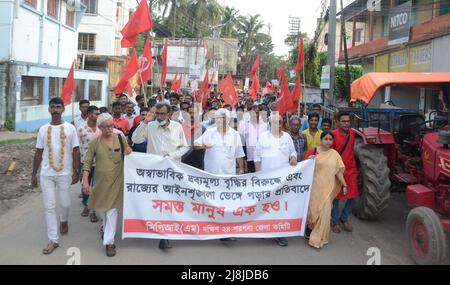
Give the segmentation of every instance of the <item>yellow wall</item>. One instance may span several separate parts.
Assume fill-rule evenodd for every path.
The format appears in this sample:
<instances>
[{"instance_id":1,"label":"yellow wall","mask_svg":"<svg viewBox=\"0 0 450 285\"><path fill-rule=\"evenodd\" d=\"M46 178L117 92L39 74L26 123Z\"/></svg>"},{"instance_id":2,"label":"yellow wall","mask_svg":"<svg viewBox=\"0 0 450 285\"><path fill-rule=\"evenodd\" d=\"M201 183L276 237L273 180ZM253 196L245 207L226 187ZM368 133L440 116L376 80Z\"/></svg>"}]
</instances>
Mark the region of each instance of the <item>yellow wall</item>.
<instances>
[{"instance_id":1,"label":"yellow wall","mask_svg":"<svg viewBox=\"0 0 450 285\"><path fill-rule=\"evenodd\" d=\"M409 48L408 52L409 60L409 71L412 72L430 72L431 70L432 56L432 51L431 44L426 44L428 45L424 45L416 47Z\"/></svg>"},{"instance_id":2,"label":"yellow wall","mask_svg":"<svg viewBox=\"0 0 450 285\"><path fill-rule=\"evenodd\" d=\"M424 45L407 48L388 54L377 56L375 60L375 71L378 72L430 72L432 63L432 48L431 44L426 44Z\"/></svg>"},{"instance_id":3,"label":"yellow wall","mask_svg":"<svg viewBox=\"0 0 450 285\"><path fill-rule=\"evenodd\" d=\"M392 72L407 72L408 70L408 54L407 49L404 49L399 51L391 53L390 56L389 63L391 73Z\"/></svg>"},{"instance_id":4,"label":"yellow wall","mask_svg":"<svg viewBox=\"0 0 450 285\"><path fill-rule=\"evenodd\" d=\"M386 55L383 55L376 57L375 64L375 71L378 72L389 72L389 54L384 54Z\"/></svg>"}]
</instances>

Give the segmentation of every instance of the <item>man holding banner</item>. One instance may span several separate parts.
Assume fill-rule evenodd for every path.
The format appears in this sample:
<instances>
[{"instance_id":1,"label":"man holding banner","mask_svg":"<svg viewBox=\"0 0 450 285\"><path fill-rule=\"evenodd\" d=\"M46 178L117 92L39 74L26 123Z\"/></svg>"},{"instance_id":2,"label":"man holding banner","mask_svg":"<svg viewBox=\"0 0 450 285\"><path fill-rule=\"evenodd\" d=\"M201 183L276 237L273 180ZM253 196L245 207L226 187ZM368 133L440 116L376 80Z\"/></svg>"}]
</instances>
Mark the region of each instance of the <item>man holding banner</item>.
<instances>
[{"instance_id":1,"label":"man holding banner","mask_svg":"<svg viewBox=\"0 0 450 285\"><path fill-rule=\"evenodd\" d=\"M236 159L238 162L239 170L239 174L244 174L244 167L243 158L245 155L243 149L241 137L237 131L229 127L229 123L231 118L231 114L229 110L225 109L220 109L215 113L216 127L208 128L206 131L201 137L196 140L194 144L197 149L205 149L205 158L204 162L205 170L211 174L232 175L236 175ZM228 238L220 240L224 241L235 241L235 238Z\"/></svg>"},{"instance_id":2,"label":"man holding banner","mask_svg":"<svg viewBox=\"0 0 450 285\"><path fill-rule=\"evenodd\" d=\"M219 109L215 114L216 126L206 130L204 134L193 143L197 149L206 149L204 163L205 171L214 174L236 175L236 159L238 162L239 174L244 174L243 159L245 155L243 150L242 143L239 133L229 127L229 122L231 118L231 115L229 111L225 109Z\"/></svg>"},{"instance_id":3,"label":"man holding banner","mask_svg":"<svg viewBox=\"0 0 450 285\"><path fill-rule=\"evenodd\" d=\"M273 114L270 119L270 132L265 132L257 143L254 158L256 171L275 169L281 168L288 165L297 166L297 155L294 144L290 135L282 131L283 121L283 117L277 114ZM275 240L280 246L284 247L288 245L288 242L286 238L276 238Z\"/></svg>"},{"instance_id":4,"label":"man holding banner","mask_svg":"<svg viewBox=\"0 0 450 285\"><path fill-rule=\"evenodd\" d=\"M182 156L187 153L189 149L183 129L180 123L170 120L170 112L171 108L169 104L165 103L158 103L156 106L156 121L150 122L146 118L141 125L137 128L132 137L133 143L138 144L147 141L147 153L169 157L181 162ZM164 250L171 247L168 239L160 239L159 249Z\"/></svg>"}]
</instances>

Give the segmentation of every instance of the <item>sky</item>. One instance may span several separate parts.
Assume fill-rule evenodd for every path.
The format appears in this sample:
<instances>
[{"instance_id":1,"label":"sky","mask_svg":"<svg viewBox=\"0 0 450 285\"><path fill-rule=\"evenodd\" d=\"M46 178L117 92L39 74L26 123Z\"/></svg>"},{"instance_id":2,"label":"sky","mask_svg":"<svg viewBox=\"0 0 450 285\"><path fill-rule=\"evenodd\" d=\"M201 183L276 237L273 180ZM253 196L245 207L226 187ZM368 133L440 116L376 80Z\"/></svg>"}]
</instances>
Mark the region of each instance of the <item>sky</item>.
<instances>
[{"instance_id":1,"label":"sky","mask_svg":"<svg viewBox=\"0 0 450 285\"><path fill-rule=\"evenodd\" d=\"M274 46L274 53L278 55L286 55L289 51L289 47L284 44L284 40L289 32L289 16L295 17L299 17L301 22L300 27L301 32L307 32L310 38L314 37L314 32L316 27L317 19L320 15L321 9L321 4L322 0L278 0L274 1L264 0L218 0L219 4L235 7L236 10L240 11L240 15L255 14L260 14L264 23L271 23L272 27L271 32L272 39ZM344 6L353 1L351 0L344 0ZM267 28L262 31L267 33ZM340 5L338 0L338 6Z\"/></svg>"}]
</instances>

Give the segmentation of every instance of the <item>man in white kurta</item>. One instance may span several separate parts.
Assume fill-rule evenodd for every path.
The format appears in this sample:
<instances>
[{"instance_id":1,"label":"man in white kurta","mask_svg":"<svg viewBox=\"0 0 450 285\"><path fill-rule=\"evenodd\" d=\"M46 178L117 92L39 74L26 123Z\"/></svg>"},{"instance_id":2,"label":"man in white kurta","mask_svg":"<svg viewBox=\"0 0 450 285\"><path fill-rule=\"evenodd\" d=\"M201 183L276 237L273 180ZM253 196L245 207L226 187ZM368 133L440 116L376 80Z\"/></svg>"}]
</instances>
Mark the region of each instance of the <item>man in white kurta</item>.
<instances>
[{"instance_id":1,"label":"man in white kurta","mask_svg":"<svg viewBox=\"0 0 450 285\"><path fill-rule=\"evenodd\" d=\"M238 160L239 168L239 174L244 174L243 163L243 158L245 155L243 149L241 138L238 132L229 127L229 121L231 117L230 112L225 109L220 109L215 113L216 121L216 126L207 129L203 135L194 142L195 147L206 149L204 161L205 171L213 174L230 175L236 175L236 160Z\"/></svg>"},{"instance_id":2,"label":"man in white kurta","mask_svg":"<svg viewBox=\"0 0 450 285\"><path fill-rule=\"evenodd\" d=\"M44 202L45 214L49 243L43 251L43 254L51 254L59 245L59 238L57 226L57 198L59 195L60 223L60 234L68 234L68 223L70 207L70 193L71 185L77 183L79 179L79 170L80 156L79 143L75 127L71 124L62 121L62 115L65 109L63 99L56 97L50 100L48 109L52 117L51 122L41 127L37 136L36 149L33 166L32 181L31 183L32 187L37 187L38 181L38 170L40 167L39 181Z\"/></svg>"},{"instance_id":3,"label":"man in white kurta","mask_svg":"<svg viewBox=\"0 0 450 285\"><path fill-rule=\"evenodd\" d=\"M169 157L181 162L182 156L187 153L189 149L183 129L180 123L170 120L170 105L166 103L158 103L156 106L156 120L152 121L152 117L150 113L134 132L132 138L133 143L140 144L147 141L147 153ZM169 240L161 239L159 245L160 250L165 250L171 247Z\"/></svg>"},{"instance_id":4,"label":"man in white kurta","mask_svg":"<svg viewBox=\"0 0 450 285\"><path fill-rule=\"evenodd\" d=\"M203 135L194 142L195 149L205 149L205 157L204 161L205 171L213 174L224 175L236 175L236 160L238 161L239 169L238 174L244 174L244 168L243 157L245 156L240 135L236 130L232 129L229 125L231 114L227 109L219 109L215 114L216 126L208 128ZM235 241L235 238L224 238L220 241Z\"/></svg>"},{"instance_id":5,"label":"man in white kurta","mask_svg":"<svg viewBox=\"0 0 450 285\"><path fill-rule=\"evenodd\" d=\"M270 130L262 134L256 146L254 157L256 172L262 171L266 171L271 169L283 167L289 165L295 166L297 163L297 155L293 141L291 137L288 133L282 131L283 117L275 114L270 117ZM287 239L283 238L276 238L275 241L281 246L287 246L288 244Z\"/></svg>"},{"instance_id":6,"label":"man in white kurta","mask_svg":"<svg viewBox=\"0 0 450 285\"><path fill-rule=\"evenodd\" d=\"M136 145L147 141L147 153L170 157L181 162L181 157L188 152L189 148L185 137L183 129L180 123L170 120L169 111L170 106L164 103L160 103L156 106L157 112L156 111L157 118L155 121L151 121L151 116L148 116L139 126L132 135L132 140Z\"/></svg>"}]
</instances>

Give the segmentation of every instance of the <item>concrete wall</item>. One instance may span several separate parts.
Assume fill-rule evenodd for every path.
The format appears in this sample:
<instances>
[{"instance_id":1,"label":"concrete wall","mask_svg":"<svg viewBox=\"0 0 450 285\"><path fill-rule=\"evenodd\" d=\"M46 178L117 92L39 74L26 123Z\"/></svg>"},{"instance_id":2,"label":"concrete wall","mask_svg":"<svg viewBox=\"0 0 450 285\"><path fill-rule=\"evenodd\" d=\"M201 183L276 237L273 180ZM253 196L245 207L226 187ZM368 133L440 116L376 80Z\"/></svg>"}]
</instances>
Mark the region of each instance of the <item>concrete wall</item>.
<instances>
[{"instance_id":1,"label":"concrete wall","mask_svg":"<svg viewBox=\"0 0 450 285\"><path fill-rule=\"evenodd\" d=\"M78 36L76 30L65 25L66 17L66 2L61 1L59 20L55 20L49 17L42 11L46 11L46 1L38 1L37 9L27 6L18 0L17 4L13 4L9 2L0 2L0 15L1 20L5 25L0 25L0 34L4 40L0 42L0 58L3 62L8 60L44 64L61 67L70 67L74 59L76 59L76 49L78 40ZM11 19L14 20L11 26Z\"/></svg>"},{"instance_id":2,"label":"concrete wall","mask_svg":"<svg viewBox=\"0 0 450 285\"><path fill-rule=\"evenodd\" d=\"M12 1L0 1L0 34L2 39L0 42L0 62L8 60L10 58L11 40L11 35L12 31L11 30L12 26L13 12L14 5Z\"/></svg>"},{"instance_id":3,"label":"concrete wall","mask_svg":"<svg viewBox=\"0 0 450 285\"><path fill-rule=\"evenodd\" d=\"M128 22L130 11L134 11L137 4L136 0L97 0L97 15L86 14L83 18L80 26L78 30L81 33L93 33L96 35L95 44L95 52L89 52L81 51L84 53L99 55L118 56L127 55L127 49L122 49L120 46L120 42L122 38L120 32L124 25ZM119 6L118 3L122 3Z\"/></svg>"},{"instance_id":4,"label":"concrete wall","mask_svg":"<svg viewBox=\"0 0 450 285\"><path fill-rule=\"evenodd\" d=\"M15 101L15 119L16 131L35 131L44 124L50 121L51 118L48 112L49 93L48 86L49 78L54 77L65 78L68 73L68 69L43 66L41 65L37 66L17 65L9 65L10 71L10 86L17 86L17 88L10 88L9 92L10 96L10 101ZM39 105L33 105L29 106L26 101L20 101L20 95L21 91L20 82L12 80L22 76L32 76L44 78L43 102ZM101 100L92 102L92 104L99 106L107 106L107 97L108 75L107 73L79 70L75 70L74 79L82 79L86 80L85 86L89 86L88 80L97 80L102 81L101 94ZM68 121L72 121L72 104L65 107L64 120ZM73 103L75 117L79 115L78 102ZM89 88L85 88L84 93L84 98L89 99Z\"/></svg>"},{"instance_id":5,"label":"concrete wall","mask_svg":"<svg viewBox=\"0 0 450 285\"><path fill-rule=\"evenodd\" d=\"M208 58L211 57L211 59L214 52L214 57L219 59L218 64L218 70L220 75L226 75L230 70L234 76L237 71L238 47L238 39L224 39L206 38L205 41L207 46Z\"/></svg>"},{"instance_id":6,"label":"concrete wall","mask_svg":"<svg viewBox=\"0 0 450 285\"><path fill-rule=\"evenodd\" d=\"M167 72L166 81L169 83L175 75L178 68L179 74L183 74L183 78L182 87L186 87L188 84L189 68L196 65L200 66L200 73L201 75L199 80L202 81L206 70L205 66L206 62L207 48L203 45L202 41L198 41L198 47L197 44L197 40L180 39L182 40L169 40L167 56ZM160 55L162 48L162 42L155 42L152 49L152 55ZM156 70L159 72L155 74L155 81L156 86L159 86L160 78L159 69L160 71L160 65Z\"/></svg>"},{"instance_id":7,"label":"concrete wall","mask_svg":"<svg viewBox=\"0 0 450 285\"><path fill-rule=\"evenodd\" d=\"M450 70L450 58L449 54L450 40L450 36L444 36L446 37L442 37L434 39L432 43L433 54L432 61L432 71L437 72L449 72Z\"/></svg>"}]
</instances>

